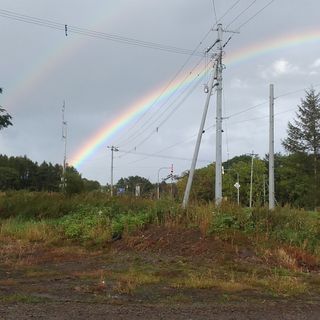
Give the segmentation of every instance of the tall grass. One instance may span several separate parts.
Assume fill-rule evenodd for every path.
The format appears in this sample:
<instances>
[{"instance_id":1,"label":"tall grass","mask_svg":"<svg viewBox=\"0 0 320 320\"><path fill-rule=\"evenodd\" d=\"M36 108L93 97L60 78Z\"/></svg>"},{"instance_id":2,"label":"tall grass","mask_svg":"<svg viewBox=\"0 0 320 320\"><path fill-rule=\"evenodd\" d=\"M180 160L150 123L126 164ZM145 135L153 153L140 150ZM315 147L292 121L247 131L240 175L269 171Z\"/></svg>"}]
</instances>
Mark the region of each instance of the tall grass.
<instances>
[{"instance_id":1,"label":"tall grass","mask_svg":"<svg viewBox=\"0 0 320 320\"><path fill-rule=\"evenodd\" d=\"M221 236L232 237L235 233L240 233L247 237L251 237L264 235L266 239L272 239L279 242L297 246L320 255L320 213L306 211L285 207L270 211L265 208L242 208L232 204L224 203L219 207L209 204L194 205L185 210L181 208L179 203L169 200L156 201L148 199L125 197L117 197L111 198L103 193L91 193L69 197L56 193L11 192L0 195L0 225L1 235L20 237L31 239L40 240L51 233L61 237L83 241L105 242L120 237L124 234L133 232L152 224L183 228L198 228L204 236L211 234Z\"/></svg>"}]
</instances>

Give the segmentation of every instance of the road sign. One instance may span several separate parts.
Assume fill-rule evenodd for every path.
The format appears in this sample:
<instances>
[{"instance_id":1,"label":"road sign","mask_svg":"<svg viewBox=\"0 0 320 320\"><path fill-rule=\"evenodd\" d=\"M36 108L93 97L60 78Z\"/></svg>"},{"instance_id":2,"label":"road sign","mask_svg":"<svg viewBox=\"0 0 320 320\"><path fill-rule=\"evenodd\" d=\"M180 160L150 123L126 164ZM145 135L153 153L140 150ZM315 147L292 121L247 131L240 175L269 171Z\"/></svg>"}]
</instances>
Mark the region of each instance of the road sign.
<instances>
[{"instance_id":1,"label":"road sign","mask_svg":"<svg viewBox=\"0 0 320 320\"><path fill-rule=\"evenodd\" d=\"M235 188L239 189L240 187L239 181L238 183L237 181L234 185Z\"/></svg>"}]
</instances>

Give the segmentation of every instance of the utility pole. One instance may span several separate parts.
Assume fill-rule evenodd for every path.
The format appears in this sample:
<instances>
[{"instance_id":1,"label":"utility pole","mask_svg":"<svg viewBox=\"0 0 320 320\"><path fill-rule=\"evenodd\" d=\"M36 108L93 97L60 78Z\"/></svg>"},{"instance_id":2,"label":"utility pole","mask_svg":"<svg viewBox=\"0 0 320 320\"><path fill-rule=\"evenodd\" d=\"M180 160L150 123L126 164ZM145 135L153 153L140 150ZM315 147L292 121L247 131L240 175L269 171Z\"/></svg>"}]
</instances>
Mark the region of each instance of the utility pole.
<instances>
[{"instance_id":1,"label":"utility pole","mask_svg":"<svg viewBox=\"0 0 320 320\"><path fill-rule=\"evenodd\" d=\"M173 200L173 163L171 166L171 174L170 172L171 178L171 197Z\"/></svg>"},{"instance_id":2,"label":"utility pole","mask_svg":"<svg viewBox=\"0 0 320 320\"><path fill-rule=\"evenodd\" d=\"M263 202L265 208L266 205L266 177L264 173L263 178Z\"/></svg>"},{"instance_id":3,"label":"utility pole","mask_svg":"<svg viewBox=\"0 0 320 320\"><path fill-rule=\"evenodd\" d=\"M237 190L237 203L239 207L240 204L240 188L239 177L239 173L237 173L237 188L236 186Z\"/></svg>"},{"instance_id":4,"label":"utility pole","mask_svg":"<svg viewBox=\"0 0 320 320\"><path fill-rule=\"evenodd\" d=\"M62 180L62 191L64 192L66 188L66 176L67 158L67 123L65 120L65 101L63 102L62 111L62 138L64 142L64 154L63 163Z\"/></svg>"},{"instance_id":5,"label":"utility pole","mask_svg":"<svg viewBox=\"0 0 320 320\"><path fill-rule=\"evenodd\" d=\"M216 204L220 204L222 200L222 72L224 67L222 63L223 53L223 49L231 39L231 36L224 45L222 42L222 36L224 32L233 33L239 33L222 29L222 24L218 24L216 31L218 32L218 37L214 44L207 49L206 53L210 52L218 44L218 53L213 56L213 70L211 79L209 84L206 88L207 97L199 130L197 140L190 170L182 204L185 209L188 203L193 179L195 169L200 146L203 133L204 133L204 126L212 92L214 86L218 86L217 91L217 108L216 125L217 129L216 134L216 167L215 190L215 198Z\"/></svg>"},{"instance_id":6,"label":"utility pole","mask_svg":"<svg viewBox=\"0 0 320 320\"><path fill-rule=\"evenodd\" d=\"M252 150L251 157L251 167L250 184L250 195L249 206L251 209L252 205L253 189L253 171L254 157L255 155L253 151Z\"/></svg>"},{"instance_id":7,"label":"utility pole","mask_svg":"<svg viewBox=\"0 0 320 320\"><path fill-rule=\"evenodd\" d=\"M119 150L117 147L113 146L108 146L107 149L108 147L111 151L111 189L110 194L112 198L113 194L113 175L114 167L113 163L114 159L114 152L120 151Z\"/></svg>"},{"instance_id":8,"label":"utility pole","mask_svg":"<svg viewBox=\"0 0 320 320\"><path fill-rule=\"evenodd\" d=\"M275 192L274 171L274 85L270 84L270 98L269 123L269 210L273 210L275 207Z\"/></svg>"},{"instance_id":9,"label":"utility pole","mask_svg":"<svg viewBox=\"0 0 320 320\"><path fill-rule=\"evenodd\" d=\"M220 204L222 200L222 67L223 69L222 60L223 49L222 46L222 34L223 32L221 24L218 24L218 44L217 71L217 96L216 100L217 105L216 114L216 152L215 175L215 200L216 206Z\"/></svg>"}]
</instances>

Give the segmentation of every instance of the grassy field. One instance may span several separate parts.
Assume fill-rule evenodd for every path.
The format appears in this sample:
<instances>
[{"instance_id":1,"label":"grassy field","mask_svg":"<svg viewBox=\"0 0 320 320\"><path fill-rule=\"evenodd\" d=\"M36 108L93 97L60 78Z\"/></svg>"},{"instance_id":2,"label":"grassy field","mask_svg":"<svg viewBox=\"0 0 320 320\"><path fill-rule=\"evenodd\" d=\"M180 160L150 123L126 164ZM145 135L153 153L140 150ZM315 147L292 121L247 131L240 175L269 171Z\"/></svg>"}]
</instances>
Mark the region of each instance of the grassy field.
<instances>
[{"instance_id":1,"label":"grassy field","mask_svg":"<svg viewBox=\"0 0 320 320\"><path fill-rule=\"evenodd\" d=\"M184 211L178 203L168 200L155 201L146 199L120 198L110 198L101 193L67 197L57 194L16 192L0 195L0 264L7 273L0 273L0 288L8 288L0 292L0 303L17 302L34 303L61 298L61 291L70 299L119 303L125 301L148 301L152 303L209 303L213 301L227 302L284 299L303 299L311 303L320 297L320 214L286 207L270 212L264 208L242 208L226 203L217 209L213 204L194 205ZM44 289L42 281L49 281L50 285ZM36 284L31 291L28 280Z\"/></svg>"}]
</instances>

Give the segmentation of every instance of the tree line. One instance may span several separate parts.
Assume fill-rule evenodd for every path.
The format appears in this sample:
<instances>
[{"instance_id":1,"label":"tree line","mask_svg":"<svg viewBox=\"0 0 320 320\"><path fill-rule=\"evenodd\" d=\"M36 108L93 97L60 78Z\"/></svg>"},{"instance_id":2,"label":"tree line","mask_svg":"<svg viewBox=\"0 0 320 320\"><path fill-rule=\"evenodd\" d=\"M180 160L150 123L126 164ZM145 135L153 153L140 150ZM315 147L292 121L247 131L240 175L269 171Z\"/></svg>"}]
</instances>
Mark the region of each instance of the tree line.
<instances>
[{"instance_id":1,"label":"tree line","mask_svg":"<svg viewBox=\"0 0 320 320\"><path fill-rule=\"evenodd\" d=\"M40 164L31 160L25 156L23 157L9 157L5 155L0 155L0 191L13 190L22 190L37 191L56 192L61 191L62 185L61 186L62 169L61 165L44 162ZM92 181L87 179L82 178L78 171L72 167L67 167L66 172L66 192L70 194L75 193L86 191L100 190L100 183L96 181Z\"/></svg>"},{"instance_id":2,"label":"tree line","mask_svg":"<svg viewBox=\"0 0 320 320\"><path fill-rule=\"evenodd\" d=\"M320 190L319 167L320 145L320 93L316 93L314 89L306 90L305 96L298 107L294 121L288 123L287 136L281 143L288 154L275 154L275 194L277 203L281 205L289 204L297 207L314 208L320 208ZM34 191L61 191L62 166L45 162L39 164L25 157L8 157L0 154L0 190L18 190L22 189ZM225 198L235 202L237 198L237 191L234 184L239 181L240 187L240 201L242 205L249 205L251 168L251 156L243 155L234 158L224 163L223 192ZM192 199L198 201L212 201L214 197L214 180L215 168L213 163L206 167L196 170L191 195ZM263 159L253 158L253 172L252 195L254 205L262 205L266 203L268 190L268 155ZM140 185L141 196L155 197L155 189L157 185L142 177L136 176L121 178L116 185L117 190L119 194L134 195L136 185ZM74 167L68 167L66 171L67 193L75 193L100 189L100 182L83 179ZM184 172L180 177L175 177L176 182L174 186L169 188L167 184L163 181L160 186L164 194L170 194L178 199L182 199L187 179L188 172ZM0 106L0 130L12 125L11 116Z\"/></svg>"}]
</instances>

